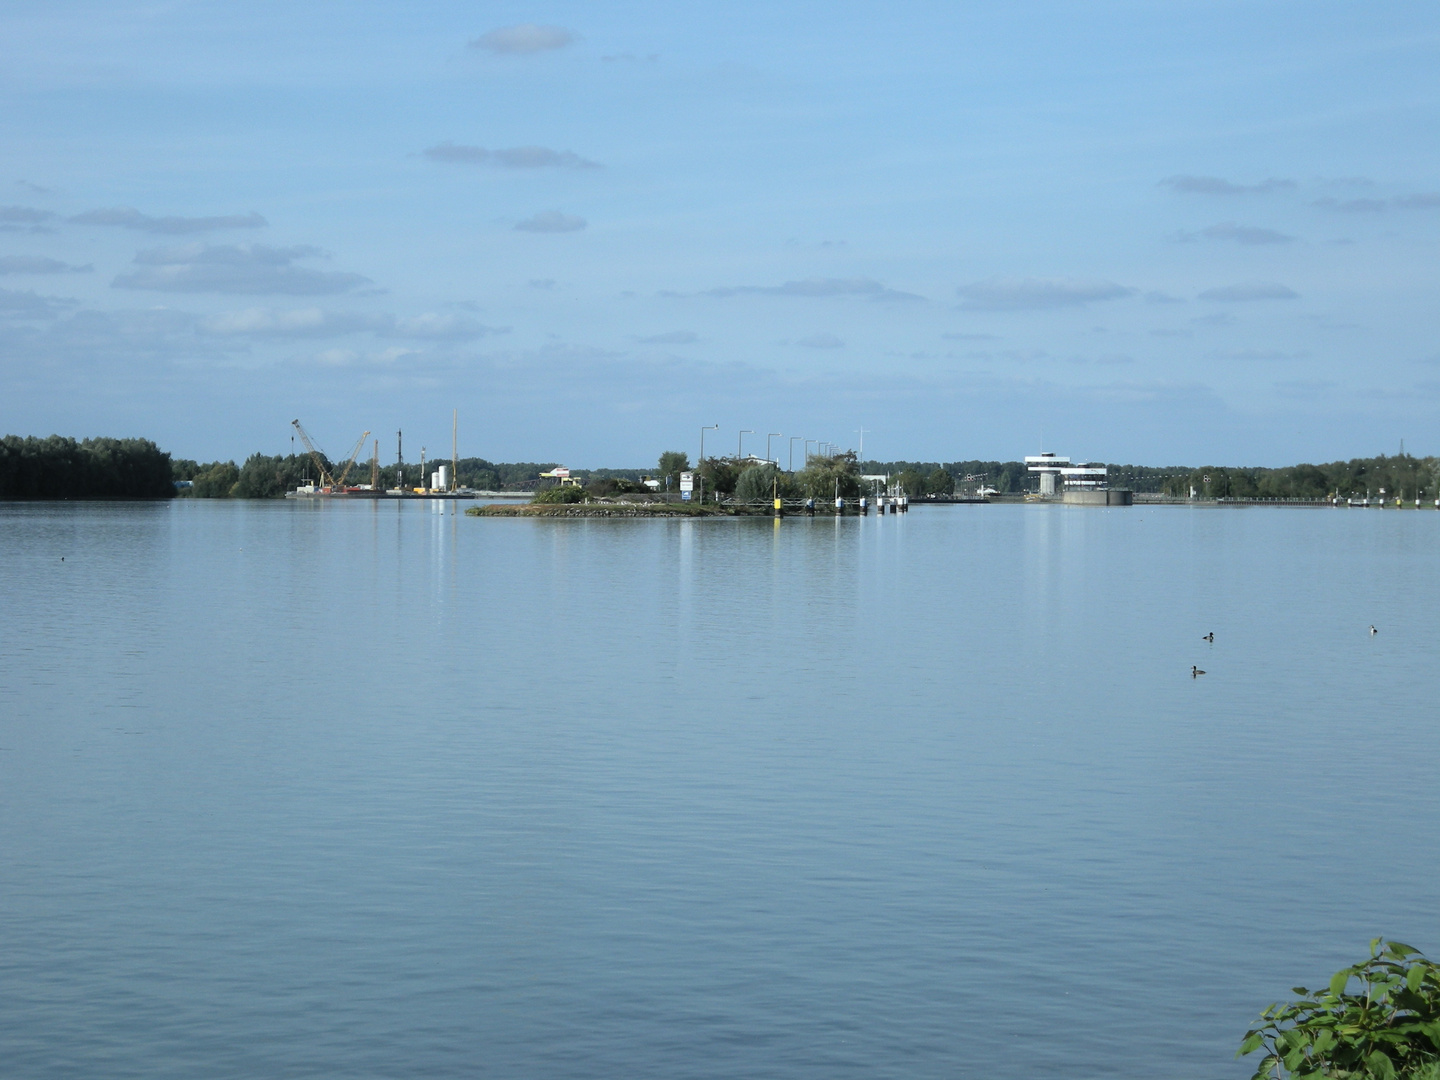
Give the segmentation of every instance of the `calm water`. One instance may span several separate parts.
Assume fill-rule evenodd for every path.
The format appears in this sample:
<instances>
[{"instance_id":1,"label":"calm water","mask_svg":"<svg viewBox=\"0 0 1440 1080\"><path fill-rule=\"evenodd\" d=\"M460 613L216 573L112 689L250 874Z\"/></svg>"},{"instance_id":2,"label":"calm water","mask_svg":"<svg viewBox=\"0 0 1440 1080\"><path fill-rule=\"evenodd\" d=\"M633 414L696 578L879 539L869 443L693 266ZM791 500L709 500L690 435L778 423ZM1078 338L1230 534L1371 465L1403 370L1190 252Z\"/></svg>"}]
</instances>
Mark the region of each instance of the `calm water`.
<instances>
[{"instance_id":1,"label":"calm water","mask_svg":"<svg viewBox=\"0 0 1440 1080\"><path fill-rule=\"evenodd\" d=\"M922 506L904 518L705 522L476 520L433 506L180 503L0 506L0 1071L11 1077L777 1077L1242 1077L1233 1049L1260 1007L1363 956L1369 937L1385 933L1440 955L1440 710L1435 706L1440 615L1440 512Z\"/></svg>"}]
</instances>

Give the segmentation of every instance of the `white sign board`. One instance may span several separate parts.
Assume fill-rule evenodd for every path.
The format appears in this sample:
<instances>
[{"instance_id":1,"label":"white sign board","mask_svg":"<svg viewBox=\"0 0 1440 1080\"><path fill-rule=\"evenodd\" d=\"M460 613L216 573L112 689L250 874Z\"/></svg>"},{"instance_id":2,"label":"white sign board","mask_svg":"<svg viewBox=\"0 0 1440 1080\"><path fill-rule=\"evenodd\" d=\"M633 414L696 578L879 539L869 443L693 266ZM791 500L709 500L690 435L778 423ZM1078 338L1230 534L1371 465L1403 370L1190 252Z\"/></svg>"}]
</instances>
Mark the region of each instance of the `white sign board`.
<instances>
[{"instance_id":1,"label":"white sign board","mask_svg":"<svg viewBox=\"0 0 1440 1080\"><path fill-rule=\"evenodd\" d=\"M695 485L695 474L692 472L682 472L680 475L680 489L682 501L691 501Z\"/></svg>"}]
</instances>

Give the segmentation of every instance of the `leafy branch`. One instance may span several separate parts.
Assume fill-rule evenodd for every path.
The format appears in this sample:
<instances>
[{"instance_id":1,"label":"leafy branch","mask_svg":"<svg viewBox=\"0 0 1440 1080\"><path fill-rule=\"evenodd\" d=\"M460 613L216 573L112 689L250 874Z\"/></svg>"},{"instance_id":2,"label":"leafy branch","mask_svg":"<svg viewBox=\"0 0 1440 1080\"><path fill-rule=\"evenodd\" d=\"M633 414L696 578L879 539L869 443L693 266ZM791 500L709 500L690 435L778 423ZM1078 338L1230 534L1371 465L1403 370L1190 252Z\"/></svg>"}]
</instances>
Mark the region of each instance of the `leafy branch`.
<instances>
[{"instance_id":1,"label":"leafy branch","mask_svg":"<svg viewBox=\"0 0 1440 1080\"><path fill-rule=\"evenodd\" d=\"M1324 992L1293 987L1300 1000L1285 1005L1273 1004L1261 1014L1259 1025L1247 1032L1236 1057L1264 1050L1252 1080L1323 1078L1338 1080L1393 1080L1413 1077L1422 1071L1431 1076L1440 1065L1440 968L1410 946L1377 938L1370 942L1370 959L1335 973Z\"/></svg>"}]
</instances>

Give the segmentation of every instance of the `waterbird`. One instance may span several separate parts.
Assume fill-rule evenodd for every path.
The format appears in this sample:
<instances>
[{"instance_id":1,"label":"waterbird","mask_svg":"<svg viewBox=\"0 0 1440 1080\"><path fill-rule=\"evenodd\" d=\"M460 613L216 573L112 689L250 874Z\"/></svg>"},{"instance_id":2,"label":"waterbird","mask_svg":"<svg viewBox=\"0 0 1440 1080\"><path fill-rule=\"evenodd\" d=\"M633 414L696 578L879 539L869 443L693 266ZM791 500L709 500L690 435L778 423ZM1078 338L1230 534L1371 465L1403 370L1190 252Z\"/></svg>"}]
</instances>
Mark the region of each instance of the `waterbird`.
<instances>
[{"instance_id":1,"label":"waterbird","mask_svg":"<svg viewBox=\"0 0 1440 1080\"><path fill-rule=\"evenodd\" d=\"M1369 629L1369 631L1372 636L1377 634L1378 632L1375 626L1372 624Z\"/></svg>"},{"instance_id":2,"label":"waterbird","mask_svg":"<svg viewBox=\"0 0 1440 1080\"><path fill-rule=\"evenodd\" d=\"M1214 639L1214 635L1213 631L1203 636L1202 639L1213 643Z\"/></svg>"},{"instance_id":3,"label":"waterbird","mask_svg":"<svg viewBox=\"0 0 1440 1080\"><path fill-rule=\"evenodd\" d=\"M1200 669L1196 666L1192 665L1192 678L1198 677L1200 675L1206 674L1206 671Z\"/></svg>"}]
</instances>

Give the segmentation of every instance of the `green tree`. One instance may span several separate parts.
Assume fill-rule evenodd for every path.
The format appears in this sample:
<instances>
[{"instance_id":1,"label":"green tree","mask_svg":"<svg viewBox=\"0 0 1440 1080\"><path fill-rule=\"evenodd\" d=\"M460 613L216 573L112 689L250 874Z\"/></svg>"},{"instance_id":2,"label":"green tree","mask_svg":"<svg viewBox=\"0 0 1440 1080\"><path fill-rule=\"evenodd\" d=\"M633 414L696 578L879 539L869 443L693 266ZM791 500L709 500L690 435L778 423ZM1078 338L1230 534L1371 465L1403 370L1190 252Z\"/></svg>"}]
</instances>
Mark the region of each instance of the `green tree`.
<instances>
[{"instance_id":1,"label":"green tree","mask_svg":"<svg viewBox=\"0 0 1440 1080\"><path fill-rule=\"evenodd\" d=\"M239 470L232 461L214 463L208 470L194 477L192 492L193 496L199 498L230 498L239 479Z\"/></svg>"},{"instance_id":2,"label":"green tree","mask_svg":"<svg viewBox=\"0 0 1440 1080\"><path fill-rule=\"evenodd\" d=\"M1323 992L1294 987L1300 999L1287 1005L1273 1004L1260 1015L1261 1023L1247 1032L1236 1057L1264 1050L1252 1080L1280 1080L1285 1077L1384 1080L1421 1077L1432 1080L1440 1073L1440 968L1410 946L1377 938L1370 943L1370 959L1337 972Z\"/></svg>"},{"instance_id":3,"label":"green tree","mask_svg":"<svg viewBox=\"0 0 1440 1080\"><path fill-rule=\"evenodd\" d=\"M936 467L925 480L925 490L927 494L944 495L952 495L955 489L954 479L951 473L941 467Z\"/></svg>"},{"instance_id":4,"label":"green tree","mask_svg":"<svg viewBox=\"0 0 1440 1080\"><path fill-rule=\"evenodd\" d=\"M671 491L679 491L679 474L690 469L688 454L680 451L665 451L660 456L658 466L658 476L664 488Z\"/></svg>"},{"instance_id":5,"label":"green tree","mask_svg":"<svg viewBox=\"0 0 1440 1080\"><path fill-rule=\"evenodd\" d=\"M907 468L892 478L892 482L899 483L905 493L911 497L922 497L926 492L926 478L922 473L913 468Z\"/></svg>"},{"instance_id":6,"label":"green tree","mask_svg":"<svg viewBox=\"0 0 1440 1080\"><path fill-rule=\"evenodd\" d=\"M746 466L734 459L722 458L708 458L701 462L698 469L705 482L705 490L707 497L716 494L733 494L741 472Z\"/></svg>"},{"instance_id":7,"label":"green tree","mask_svg":"<svg viewBox=\"0 0 1440 1080\"><path fill-rule=\"evenodd\" d=\"M779 485L779 471L775 465L766 463L749 466L739 476L735 490L736 500L744 502L768 502L774 498Z\"/></svg>"},{"instance_id":8,"label":"green tree","mask_svg":"<svg viewBox=\"0 0 1440 1080\"><path fill-rule=\"evenodd\" d=\"M818 500L834 498L836 494L848 498L858 497L861 492L860 472L855 455L852 451L827 457L813 456L808 460L806 469L794 475L794 481L799 493Z\"/></svg>"}]
</instances>

